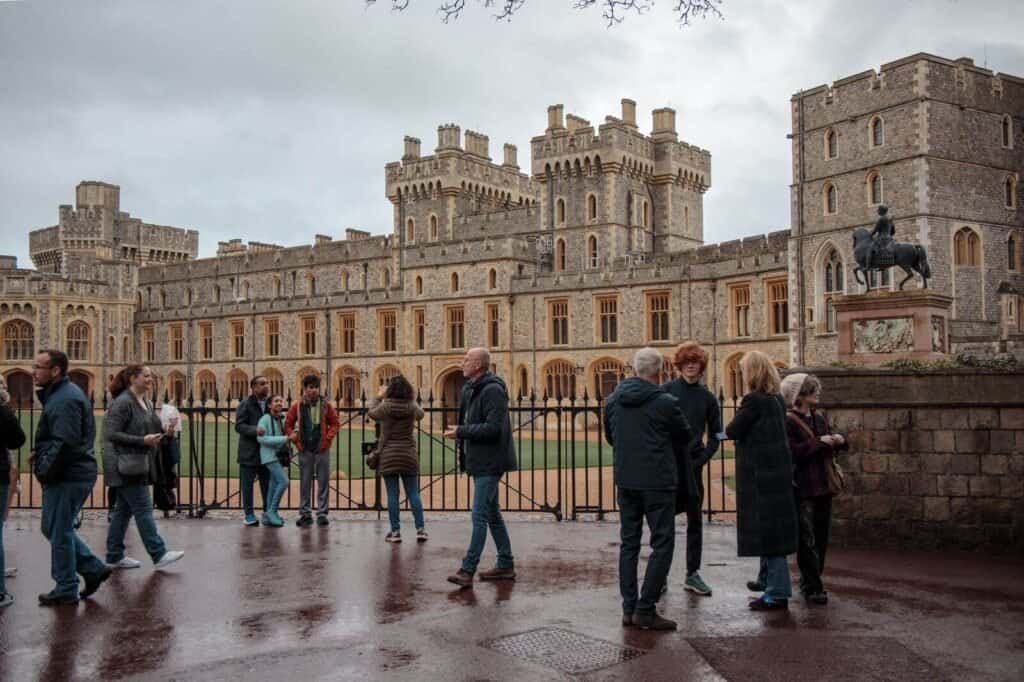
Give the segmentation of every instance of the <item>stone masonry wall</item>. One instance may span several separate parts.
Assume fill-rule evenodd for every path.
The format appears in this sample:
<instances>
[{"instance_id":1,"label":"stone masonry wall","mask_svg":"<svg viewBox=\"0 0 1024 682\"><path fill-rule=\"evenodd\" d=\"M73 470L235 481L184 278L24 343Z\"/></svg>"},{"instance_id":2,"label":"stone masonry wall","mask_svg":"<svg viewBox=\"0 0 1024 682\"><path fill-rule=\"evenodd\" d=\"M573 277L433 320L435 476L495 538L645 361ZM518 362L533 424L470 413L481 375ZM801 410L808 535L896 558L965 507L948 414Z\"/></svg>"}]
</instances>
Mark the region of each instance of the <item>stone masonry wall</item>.
<instances>
[{"instance_id":1,"label":"stone masonry wall","mask_svg":"<svg viewBox=\"0 0 1024 682\"><path fill-rule=\"evenodd\" d=\"M927 548L983 549L988 552L1024 554L1024 373L952 371L919 375L888 371L812 370L823 382L822 405L840 430L848 433L851 449L839 459L848 475L848 491L835 500L833 535L839 544Z\"/></svg>"}]
</instances>

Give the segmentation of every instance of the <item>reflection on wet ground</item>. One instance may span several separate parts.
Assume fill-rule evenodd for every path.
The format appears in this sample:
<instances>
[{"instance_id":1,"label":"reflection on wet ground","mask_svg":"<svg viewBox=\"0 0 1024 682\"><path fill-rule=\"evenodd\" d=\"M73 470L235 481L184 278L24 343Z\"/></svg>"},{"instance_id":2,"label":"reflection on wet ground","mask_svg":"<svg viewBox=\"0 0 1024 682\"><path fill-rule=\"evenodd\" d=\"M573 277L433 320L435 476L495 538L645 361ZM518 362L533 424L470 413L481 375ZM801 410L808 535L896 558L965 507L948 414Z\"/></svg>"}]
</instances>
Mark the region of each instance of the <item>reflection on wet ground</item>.
<instances>
[{"instance_id":1,"label":"reflection on wet ground","mask_svg":"<svg viewBox=\"0 0 1024 682\"><path fill-rule=\"evenodd\" d=\"M795 597L788 612L757 614L748 611L745 582L754 576L757 561L735 558L734 528L714 524L706 528L704 577L715 591L705 599L683 591L684 535L677 535L677 554L663 611L680 622L679 632L660 634L622 628L619 621L616 524L510 520L518 581L474 584L473 589L458 590L444 579L457 569L469 534L469 518L431 521L429 543L384 544L387 522L335 518L330 528L245 528L235 519L176 520L160 522L169 546L187 550L186 558L165 574L153 572L147 560L141 569L118 572L95 596L76 606L47 610L36 606L36 594L49 589L49 551L38 531L38 519L25 515L9 519L5 533L7 562L22 569L9 584L17 603L0 613L0 680L125 679L211 680L346 679L565 679L565 674L532 659L486 648L481 643L542 628L559 628L615 646L643 649L643 655L580 675L585 679L855 679L846 673L909 679L1020 679L1024 664L1024 562L978 556L832 550L826 577L832 600L828 607L812 607ZM93 547L103 547L105 523L89 518L82 534ZM145 554L132 531L128 550L141 559ZM487 546L481 568L493 565L493 545Z\"/></svg>"}]
</instances>

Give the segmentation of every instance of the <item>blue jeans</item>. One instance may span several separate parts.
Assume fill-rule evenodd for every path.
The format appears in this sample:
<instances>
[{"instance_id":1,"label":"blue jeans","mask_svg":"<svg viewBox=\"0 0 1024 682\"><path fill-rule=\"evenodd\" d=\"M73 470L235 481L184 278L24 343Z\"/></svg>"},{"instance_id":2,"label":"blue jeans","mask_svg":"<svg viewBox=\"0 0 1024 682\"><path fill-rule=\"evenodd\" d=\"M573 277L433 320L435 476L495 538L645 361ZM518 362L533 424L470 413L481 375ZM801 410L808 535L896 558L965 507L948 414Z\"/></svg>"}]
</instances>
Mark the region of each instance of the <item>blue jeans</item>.
<instances>
[{"instance_id":1,"label":"blue jeans","mask_svg":"<svg viewBox=\"0 0 1024 682\"><path fill-rule=\"evenodd\" d=\"M514 567L514 562L509 535L500 512L498 491L501 475L474 476L474 496L471 516L472 520L472 533L470 543L462 563L462 570L471 574L475 573L486 541L488 529L493 537L497 551L497 567L501 569L510 569Z\"/></svg>"},{"instance_id":2,"label":"blue jeans","mask_svg":"<svg viewBox=\"0 0 1024 682\"><path fill-rule=\"evenodd\" d=\"M61 481L43 487L41 530L51 545L51 574L56 584L52 594L77 598L79 587L78 574L95 578L107 570L104 564L75 533L74 526L79 511L93 489L93 482Z\"/></svg>"},{"instance_id":3,"label":"blue jeans","mask_svg":"<svg viewBox=\"0 0 1024 682\"><path fill-rule=\"evenodd\" d=\"M760 557L760 566L758 581L765 585L764 595L768 601L781 600L789 600L792 596L792 588L787 559L783 556Z\"/></svg>"},{"instance_id":4,"label":"blue jeans","mask_svg":"<svg viewBox=\"0 0 1024 682\"><path fill-rule=\"evenodd\" d=\"M254 496L253 485L258 478L262 497L264 502L264 513L267 509L269 480L270 476L268 469L261 465L253 465L239 464L240 489L243 512L246 517L254 516Z\"/></svg>"},{"instance_id":5,"label":"blue jeans","mask_svg":"<svg viewBox=\"0 0 1024 682\"><path fill-rule=\"evenodd\" d=\"M5 570L5 558L3 544L3 528L9 489L9 483L3 481L0 485L0 595L5 594L6 592L4 572Z\"/></svg>"},{"instance_id":6,"label":"blue jeans","mask_svg":"<svg viewBox=\"0 0 1024 682\"><path fill-rule=\"evenodd\" d=\"M147 552L154 563L160 560L167 551L165 543L158 532L154 516L152 500L148 485L138 484L132 484L111 488L115 502L108 530L106 545L106 562L112 565L125 558L125 537L130 520L134 517L138 531Z\"/></svg>"},{"instance_id":7,"label":"blue jeans","mask_svg":"<svg viewBox=\"0 0 1024 682\"><path fill-rule=\"evenodd\" d=\"M269 473L270 481L269 479L268 503L266 507L267 512L272 513L277 513L279 508L280 501L288 487L289 481L288 475L278 460L267 464L263 465Z\"/></svg>"},{"instance_id":8,"label":"blue jeans","mask_svg":"<svg viewBox=\"0 0 1024 682\"><path fill-rule=\"evenodd\" d=\"M400 479L413 513L415 528L420 529L425 527L423 508L418 486L418 475L414 474L395 475L387 475L383 477L387 492L389 520L392 532L400 532L399 507L400 497L399 486Z\"/></svg>"}]
</instances>

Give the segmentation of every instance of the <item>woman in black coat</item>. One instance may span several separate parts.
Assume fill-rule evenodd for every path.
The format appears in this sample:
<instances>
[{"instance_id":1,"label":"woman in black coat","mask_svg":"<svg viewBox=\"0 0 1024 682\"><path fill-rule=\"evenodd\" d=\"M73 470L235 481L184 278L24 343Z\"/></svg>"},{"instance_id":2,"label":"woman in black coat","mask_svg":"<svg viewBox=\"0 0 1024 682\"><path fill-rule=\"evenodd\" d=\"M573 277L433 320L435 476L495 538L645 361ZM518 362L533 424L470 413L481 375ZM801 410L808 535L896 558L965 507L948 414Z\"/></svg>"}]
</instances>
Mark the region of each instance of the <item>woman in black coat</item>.
<instances>
[{"instance_id":1,"label":"woman in black coat","mask_svg":"<svg viewBox=\"0 0 1024 682\"><path fill-rule=\"evenodd\" d=\"M779 393L780 381L778 371L768 357L759 351L746 353L740 364L749 392L745 395L733 420L726 428L726 434L736 442L736 479L738 556L760 556L761 570L757 582L747 583L750 589L764 592L762 596L750 603L751 610L787 609L792 590L786 556L795 552L797 547L797 522L793 484L793 464L787 441L784 400Z\"/></svg>"}]
</instances>

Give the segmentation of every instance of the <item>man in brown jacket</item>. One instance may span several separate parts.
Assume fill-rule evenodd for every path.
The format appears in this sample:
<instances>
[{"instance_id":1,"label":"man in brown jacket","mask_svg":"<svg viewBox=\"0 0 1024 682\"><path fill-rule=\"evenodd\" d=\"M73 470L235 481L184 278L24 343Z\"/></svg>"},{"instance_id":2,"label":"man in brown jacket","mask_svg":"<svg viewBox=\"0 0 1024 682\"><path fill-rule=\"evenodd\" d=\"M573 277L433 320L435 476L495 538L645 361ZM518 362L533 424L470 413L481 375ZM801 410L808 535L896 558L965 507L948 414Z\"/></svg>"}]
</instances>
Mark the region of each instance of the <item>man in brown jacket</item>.
<instances>
[{"instance_id":1,"label":"man in brown jacket","mask_svg":"<svg viewBox=\"0 0 1024 682\"><path fill-rule=\"evenodd\" d=\"M295 525L306 528L313 524L311 504L313 479L317 480L317 526L328 526L329 482L330 478L329 459L331 445L341 426L335 409L320 393L320 378L316 375L309 375L303 378L302 399L289 407L285 422L285 433L296 446L299 451L300 485L300 515Z\"/></svg>"}]
</instances>

